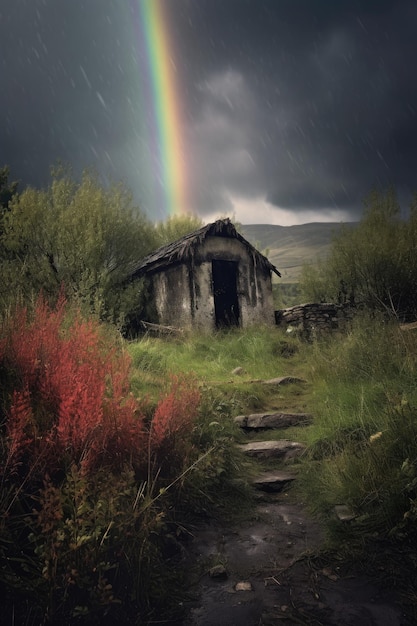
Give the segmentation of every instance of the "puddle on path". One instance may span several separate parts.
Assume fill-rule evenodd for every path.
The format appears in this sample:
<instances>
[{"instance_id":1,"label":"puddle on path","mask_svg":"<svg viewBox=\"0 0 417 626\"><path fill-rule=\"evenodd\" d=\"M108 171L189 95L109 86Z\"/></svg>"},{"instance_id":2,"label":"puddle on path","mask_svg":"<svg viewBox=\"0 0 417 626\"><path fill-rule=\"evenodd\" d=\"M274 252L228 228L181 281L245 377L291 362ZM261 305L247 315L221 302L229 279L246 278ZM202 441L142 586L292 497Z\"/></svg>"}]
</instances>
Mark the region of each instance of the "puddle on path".
<instances>
[{"instance_id":1,"label":"puddle on path","mask_svg":"<svg viewBox=\"0 0 417 626\"><path fill-rule=\"evenodd\" d=\"M253 519L233 528L212 526L197 532L190 548L190 562L199 563L203 572L195 590L197 599L190 609L184 626L281 626L287 624L303 624L311 626L410 626L393 594L382 592L364 576L344 578L337 572L317 569L308 558L322 544L323 534L319 524L310 518L302 505L293 503L287 493L281 493L274 501L257 504ZM212 579L209 574L210 566L223 564L227 571L227 580ZM235 585L243 581L251 583L252 591L235 591Z\"/></svg>"}]
</instances>

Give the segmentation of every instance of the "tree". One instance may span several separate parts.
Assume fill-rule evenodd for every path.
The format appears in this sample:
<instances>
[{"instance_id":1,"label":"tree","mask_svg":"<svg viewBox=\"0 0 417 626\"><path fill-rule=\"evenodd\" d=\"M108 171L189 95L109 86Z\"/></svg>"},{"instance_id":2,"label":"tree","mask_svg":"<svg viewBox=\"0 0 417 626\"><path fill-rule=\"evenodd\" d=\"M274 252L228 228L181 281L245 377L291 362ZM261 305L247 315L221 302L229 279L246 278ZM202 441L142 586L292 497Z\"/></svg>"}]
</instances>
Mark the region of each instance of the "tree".
<instances>
[{"instance_id":1,"label":"tree","mask_svg":"<svg viewBox=\"0 0 417 626\"><path fill-rule=\"evenodd\" d=\"M19 292L24 300L41 291L51 301L55 301L63 285L68 299L75 301L87 312L96 314L102 319L118 323L140 303L140 285L122 285L131 267L155 247L155 236L151 224L132 203L131 194L119 183L106 188L100 184L98 177L89 171L84 172L80 181L76 182L69 172L61 169L53 171L52 184L45 190L29 188L11 201L8 212L4 218L3 246L11 253L9 259L2 263L0 270L3 284L3 305Z\"/></svg>"},{"instance_id":2,"label":"tree","mask_svg":"<svg viewBox=\"0 0 417 626\"><path fill-rule=\"evenodd\" d=\"M18 183L17 181L9 182L10 168L6 165L0 168L0 206L2 210L1 212L3 215L4 209L7 209L10 202L17 192Z\"/></svg>"},{"instance_id":3,"label":"tree","mask_svg":"<svg viewBox=\"0 0 417 626\"><path fill-rule=\"evenodd\" d=\"M302 292L309 299L348 302L375 310L381 310L402 317L417 313L417 263L415 252L417 244L417 203L412 204L409 220L402 220L400 208L394 189L390 189L386 192L373 191L366 200L363 218L356 228L343 228L334 240L327 260L318 267L304 270L301 282Z\"/></svg>"},{"instance_id":4,"label":"tree","mask_svg":"<svg viewBox=\"0 0 417 626\"><path fill-rule=\"evenodd\" d=\"M202 227L204 222L196 216L192 215L180 215L178 216L170 216L164 221L156 223L155 228L155 232L157 244L158 247L168 244Z\"/></svg>"},{"instance_id":5,"label":"tree","mask_svg":"<svg viewBox=\"0 0 417 626\"><path fill-rule=\"evenodd\" d=\"M0 236L3 232L3 225L4 217L9 208L10 202L17 193L18 181L9 182L10 168L6 165L0 169ZM0 258L4 258L5 252L0 240Z\"/></svg>"}]
</instances>

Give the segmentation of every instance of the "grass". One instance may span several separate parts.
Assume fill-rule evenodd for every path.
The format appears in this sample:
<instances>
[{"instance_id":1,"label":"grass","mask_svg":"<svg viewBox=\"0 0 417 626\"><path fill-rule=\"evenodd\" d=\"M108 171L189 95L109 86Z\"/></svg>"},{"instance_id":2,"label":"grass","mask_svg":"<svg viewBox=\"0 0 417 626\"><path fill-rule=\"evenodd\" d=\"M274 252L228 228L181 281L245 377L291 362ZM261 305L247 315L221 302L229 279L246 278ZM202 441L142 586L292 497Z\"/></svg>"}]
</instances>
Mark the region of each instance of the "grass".
<instances>
[{"instance_id":1,"label":"grass","mask_svg":"<svg viewBox=\"0 0 417 626\"><path fill-rule=\"evenodd\" d=\"M350 531L356 528L358 536L378 534L384 536L414 535L417 458L417 397L415 383L417 336L413 334L404 335L397 324L375 319L358 319L349 334L315 345L311 371L314 388L312 407L315 417L314 424L304 430L309 453L300 477L301 491L313 510L324 519L331 519L334 505L346 503L356 512L357 518L350 526Z\"/></svg>"},{"instance_id":2,"label":"grass","mask_svg":"<svg viewBox=\"0 0 417 626\"><path fill-rule=\"evenodd\" d=\"M268 395L273 396L269 389L252 381L268 379L302 370L302 360L298 357L301 345L299 340L287 337L279 329L263 328L255 330L220 332L210 337L190 334L182 338L160 339L147 336L136 342L130 344L129 349L136 370L133 381L135 391L156 392L161 380L171 372L192 373L197 377L203 387L217 388L222 391L229 401L242 402L247 407L259 408L267 401ZM233 373L236 368L242 368L239 374Z\"/></svg>"},{"instance_id":3,"label":"grass","mask_svg":"<svg viewBox=\"0 0 417 626\"><path fill-rule=\"evenodd\" d=\"M187 336L183 339L164 340L147 337L129 346L136 368L136 385L146 380L148 388L157 389L161 379L170 371L192 372L197 376L207 402L212 405L212 414L219 416L223 428L237 415L245 412L288 411L313 413L313 424L303 428L290 428L283 432L265 431L257 436L264 439L287 438L297 440L307 445L308 452L299 463L298 490L311 509L332 527L333 509L335 504L347 503L357 512L357 519L349 528L356 527L358 532L377 533L386 536L411 533L417 510L417 392L414 375L417 367L417 333L403 333L397 324L378 317L370 317L358 316L347 333L325 336L310 344L286 335L279 329L262 329L224 332L212 337ZM269 387L257 381L284 375L296 376L305 379L307 383L278 387ZM247 435L228 431L232 441L247 441ZM238 367L244 370L238 375L231 373Z\"/></svg>"},{"instance_id":4,"label":"grass","mask_svg":"<svg viewBox=\"0 0 417 626\"><path fill-rule=\"evenodd\" d=\"M236 444L252 438L235 425L233 418L240 414L277 411L312 413L314 422L307 426L255 433L257 439L292 439L307 445L307 453L297 460L298 478L293 494L309 504L312 511L327 523L331 536L338 542L338 549L355 541L362 547L375 537L405 542L415 552L417 509L417 389L415 383L417 364L417 333L401 331L398 325L380 318L358 317L346 333L323 336L308 344L276 327L220 332L211 337L189 333L180 338L157 338L147 335L126 345L133 361L132 393L139 398L146 398L150 420L172 374L190 376L197 380L201 402L187 439L177 438L174 456L161 467L148 467L148 480L142 476L139 489L134 471L122 474L120 484L99 473L87 484L77 475L58 478L41 494L49 508L56 534L61 537L67 519L56 515L55 495L61 490L65 506L72 506L74 498L67 485L73 484L78 498L83 501L84 513L77 523L85 525L83 549L89 557L104 548L111 530L118 551L128 531L136 537L125 572L113 553L114 561L105 562L102 591L90 575L95 593L102 592L96 608L100 615L106 608L108 579L116 586L119 578L128 579L135 558L141 565L136 576L136 597L146 597L148 605L163 604L173 585L163 574L163 560L177 558L179 540L195 524L211 517L251 514L250 478L261 469L259 462L245 458ZM356 519L348 525L335 524L333 510L335 504L349 504L357 514ZM266 385L262 381L288 375L307 381L285 386ZM44 552L55 547L45 542L35 518L31 520L33 534ZM103 506L118 501L118 513L114 515ZM96 528L98 519L101 531L96 541L90 532L90 526ZM9 550L6 536L0 547ZM274 461L266 461L263 468L273 467Z\"/></svg>"}]
</instances>

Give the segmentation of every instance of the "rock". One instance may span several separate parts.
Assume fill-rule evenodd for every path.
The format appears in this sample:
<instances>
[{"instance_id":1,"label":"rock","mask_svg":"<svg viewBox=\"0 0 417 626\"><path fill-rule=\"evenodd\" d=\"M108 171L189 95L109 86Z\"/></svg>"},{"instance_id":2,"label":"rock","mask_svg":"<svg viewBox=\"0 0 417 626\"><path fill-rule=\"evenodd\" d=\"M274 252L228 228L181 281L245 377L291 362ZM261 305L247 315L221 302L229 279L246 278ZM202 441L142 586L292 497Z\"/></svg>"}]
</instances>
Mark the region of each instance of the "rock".
<instances>
[{"instance_id":1,"label":"rock","mask_svg":"<svg viewBox=\"0 0 417 626\"><path fill-rule=\"evenodd\" d=\"M400 326L400 330L405 331L409 330L413 330L417 329L417 322L413 322L411 323L401 324Z\"/></svg>"},{"instance_id":2,"label":"rock","mask_svg":"<svg viewBox=\"0 0 417 626\"><path fill-rule=\"evenodd\" d=\"M265 384L278 386L279 385L294 384L299 383L303 383L307 382L303 379L295 377L287 376L282 376L284 377L279 377L263 381L261 381Z\"/></svg>"},{"instance_id":3,"label":"rock","mask_svg":"<svg viewBox=\"0 0 417 626\"><path fill-rule=\"evenodd\" d=\"M209 571L209 574L211 578L215 578L221 580L226 580L228 576L226 568L222 565L215 565L217 566L213 566Z\"/></svg>"},{"instance_id":4,"label":"rock","mask_svg":"<svg viewBox=\"0 0 417 626\"><path fill-rule=\"evenodd\" d=\"M245 415L241 415L234 418L235 423L242 428L249 429L282 429L298 425L307 424L312 421L312 415L307 413L286 413L278 412L276 413L264 413Z\"/></svg>"},{"instance_id":5,"label":"rock","mask_svg":"<svg viewBox=\"0 0 417 626\"><path fill-rule=\"evenodd\" d=\"M245 374L245 370L241 367L237 367L233 370L232 370L231 374L236 376L240 376L244 374Z\"/></svg>"},{"instance_id":6,"label":"rock","mask_svg":"<svg viewBox=\"0 0 417 626\"><path fill-rule=\"evenodd\" d=\"M253 484L255 488L264 491L273 492L277 492L282 491L283 488L291 482L296 479L296 474L282 471L273 471L265 473L253 480Z\"/></svg>"},{"instance_id":7,"label":"rock","mask_svg":"<svg viewBox=\"0 0 417 626\"><path fill-rule=\"evenodd\" d=\"M345 505L336 505L334 508L335 513L338 519L343 522L347 522L352 520L355 519L356 515L349 506Z\"/></svg>"},{"instance_id":8,"label":"rock","mask_svg":"<svg viewBox=\"0 0 417 626\"><path fill-rule=\"evenodd\" d=\"M240 591L253 591L253 587L251 583L248 581L242 581L237 583L236 584L234 588L238 593Z\"/></svg>"},{"instance_id":9,"label":"rock","mask_svg":"<svg viewBox=\"0 0 417 626\"><path fill-rule=\"evenodd\" d=\"M287 440L280 440L276 441L258 441L240 445L239 447L246 455L259 458L278 458L284 460L288 460L301 455L305 451L305 446L300 443Z\"/></svg>"},{"instance_id":10,"label":"rock","mask_svg":"<svg viewBox=\"0 0 417 626\"><path fill-rule=\"evenodd\" d=\"M330 567L326 567L321 570L321 573L329 579L335 582L338 580L339 580L340 576L335 573Z\"/></svg>"}]
</instances>

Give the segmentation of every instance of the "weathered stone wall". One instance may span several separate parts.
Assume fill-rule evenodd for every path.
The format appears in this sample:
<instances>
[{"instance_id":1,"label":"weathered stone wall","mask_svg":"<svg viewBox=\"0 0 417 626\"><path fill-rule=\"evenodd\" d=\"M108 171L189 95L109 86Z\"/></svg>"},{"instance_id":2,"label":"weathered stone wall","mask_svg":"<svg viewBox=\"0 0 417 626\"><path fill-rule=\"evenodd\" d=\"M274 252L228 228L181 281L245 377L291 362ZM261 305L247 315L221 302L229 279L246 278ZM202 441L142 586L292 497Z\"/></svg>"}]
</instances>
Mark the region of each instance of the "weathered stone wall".
<instances>
[{"instance_id":1,"label":"weathered stone wall","mask_svg":"<svg viewBox=\"0 0 417 626\"><path fill-rule=\"evenodd\" d=\"M317 333L343 328L352 317L353 313L351 307L342 304L326 303L309 303L294 306L286 309L275 311L276 324L288 328L292 328L303 333L309 337Z\"/></svg>"},{"instance_id":2,"label":"weathered stone wall","mask_svg":"<svg viewBox=\"0 0 417 626\"><path fill-rule=\"evenodd\" d=\"M181 328L185 328L191 325L191 311L190 300L189 277L188 267L182 265L178 265L170 268L153 276L153 286L155 302L155 306L158 314L158 323L164 325L173 326Z\"/></svg>"}]
</instances>

